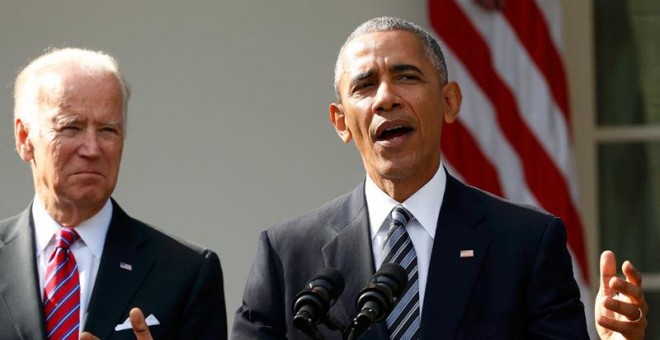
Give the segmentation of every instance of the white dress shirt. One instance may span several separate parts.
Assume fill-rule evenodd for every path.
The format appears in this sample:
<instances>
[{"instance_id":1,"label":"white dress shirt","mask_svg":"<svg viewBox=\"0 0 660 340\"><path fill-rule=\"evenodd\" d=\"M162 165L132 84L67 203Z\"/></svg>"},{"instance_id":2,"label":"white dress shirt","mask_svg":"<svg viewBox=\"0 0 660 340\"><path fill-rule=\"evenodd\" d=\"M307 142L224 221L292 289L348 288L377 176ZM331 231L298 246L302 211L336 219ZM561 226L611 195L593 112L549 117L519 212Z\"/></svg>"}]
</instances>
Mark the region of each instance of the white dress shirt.
<instances>
[{"instance_id":1,"label":"white dress shirt","mask_svg":"<svg viewBox=\"0 0 660 340\"><path fill-rule=\"evenodd\" d=\"M414 216L405 227L411 239L417 255L419 285L420 317L423 305L433 243L438 221L439 214L443 199L446 185L446 175L441 163L433 178L404 202L397 202L380 189L367 174L365 184L365 193L368 210L373 253L376 268L380 268L383 260L382 250L389 228L389 218L391 210L398 204L402 204Z\"/></svg>"},{"instance_id":2,"label":"white dress shirt","mask_svg":"<svg viewBox=\"0 0 660 340\"><path fill-rule=\"evenodd\" d=\"M89 302L98 270L113 209L111 201L109 199L101 210L95 215L74 227L80 237L71 247L78 266L80 287L80 331L83 328ZM35 227L36 245L36 255L40 286L43 300L44 279L48 261L55 247L55 234L61 226L47 213L43 204L36 196L32 208L32 213Z\"/></svg>"}]
</instances>

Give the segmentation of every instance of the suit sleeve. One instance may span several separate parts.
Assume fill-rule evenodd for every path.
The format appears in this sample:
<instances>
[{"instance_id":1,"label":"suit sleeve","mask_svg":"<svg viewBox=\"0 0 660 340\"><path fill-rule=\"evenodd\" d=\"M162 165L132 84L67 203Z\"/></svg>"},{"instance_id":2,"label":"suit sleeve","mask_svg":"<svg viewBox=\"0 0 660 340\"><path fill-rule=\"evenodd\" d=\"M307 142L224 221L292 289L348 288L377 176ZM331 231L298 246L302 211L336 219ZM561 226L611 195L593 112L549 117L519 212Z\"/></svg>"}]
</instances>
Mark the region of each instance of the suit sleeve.
<instances>
[{"instance_id":1,"label":"suit sleeve","mask_svg":"<svg viewBox=\"0 0 660 340\"><path fill-rule=\"evenodd\" d=\"M238 309L235 315L233 329L231 338L236 340L243 339L282 339L286 337L286 324L285 317L288 306L284 306L284 290L282 276L282 264L272 248L267 232L262 232L259 238L256 255L253 261L244 291L242 304Z\"/></svg>"},{"instance_id":2,"label":"suit sleeve","mask_svg":"<svg viewBox=\"0 0 660 340\"><path fill-rule=\"evenodd\" d=\"M190 297L187 302L184 309L182 324L178 338L183 339L227 339L227 327L225 303L224 299L223 276L219 258L213 251L205 250L202 254L204 258L200 267L195 284L190 293Z\"/></svg>"},{"instance_id":3,"label":"suit sleeve","mask_svg":"<svg viewBox=\"0 0 660 340\"><path fill-rule=\"evenodd\" d=\"M539 243L534 261L527 292L526 291L528 326L528 338L579 339L589 339L583 305L580 300L580 292L573 276L571 257L567 249L565 229L562 221L554 217L546 227Z\"/></svg>"}]
</instances>

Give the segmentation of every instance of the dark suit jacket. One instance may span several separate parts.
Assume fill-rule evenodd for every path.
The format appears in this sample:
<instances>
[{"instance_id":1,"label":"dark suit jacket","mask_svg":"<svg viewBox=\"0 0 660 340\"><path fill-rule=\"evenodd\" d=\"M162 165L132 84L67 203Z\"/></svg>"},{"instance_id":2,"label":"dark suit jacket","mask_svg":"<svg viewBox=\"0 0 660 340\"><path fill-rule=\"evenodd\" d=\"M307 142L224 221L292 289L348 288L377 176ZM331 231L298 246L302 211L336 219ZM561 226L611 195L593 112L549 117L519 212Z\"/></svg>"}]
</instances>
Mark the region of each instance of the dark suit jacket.
<instances>
[{"instance_id":1,"label":"dark suit jacket","mask_svg":"<svg viewBox=\"0 0 660 340\"><path fill-rule=\"evenodd\" d=\"M113 201L114 208L98 272L88 307L88 314L84 329L103 339L135 339L132 330L114 331L115 326L125 321L131 307L140 307L146 316L153 314L161 324L149 327L155 339L226 339L226 316L223 289L223 279L219 259L214 252L197 246L180 242L129 216ZM41 303L41 297L35 255L34 229L30 207L21 214L0 222L0 339L18 339L33 340L46 339ZM132 265L131 271L120 268L120 262Z\"/></svg>"},{"instance_id":2,"label":"dark suit jacket","mask_svg":"<svg viewBox=\"0 0 660 340\"><path fill-rule=\"evenodd\" d=\"M531 208L515 205L463 184L451 176L447 176L447 185L433 246L421 322L421 337L425 339L588 339L583 305L579 299L579 290L573 278L571 259L567 250L564 226L558 218ZM245 288L242 305L235 314L232 339L268 339L273 338L308 339L292 327L292 306L295 295L302 290L310 278L323 268L334 267L342 273L346 282L345 290L328 314L347 326L356 314L356 298L361 288L367 284L375 270L368 227L368 217L363 184L350 193L338 198L315 211L263 232L260 236L256 254ZM364 335L362 339L387 339L386 327L383 320ZM319 329L327 339L341 339L340 333L319 325ZM463 258L459 256L461 250L473 250L474 257Z\"/></svg>"}]
</instances>

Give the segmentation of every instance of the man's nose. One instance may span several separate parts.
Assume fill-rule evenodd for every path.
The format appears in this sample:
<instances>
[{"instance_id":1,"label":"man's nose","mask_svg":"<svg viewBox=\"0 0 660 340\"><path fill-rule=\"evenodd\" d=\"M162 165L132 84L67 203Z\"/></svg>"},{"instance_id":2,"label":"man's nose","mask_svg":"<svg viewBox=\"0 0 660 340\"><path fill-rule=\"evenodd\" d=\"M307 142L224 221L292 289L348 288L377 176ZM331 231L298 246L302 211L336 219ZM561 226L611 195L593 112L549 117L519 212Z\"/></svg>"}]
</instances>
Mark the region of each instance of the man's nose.
<instances>
[{"instance_id":1,"label":"man's nose","mask_svg":"<svg viewBox=\"0 0 660 340\"><path fill-rule=\"evenodd\" d=\"M396 86L387 81L381 81L379 84L373 105L373 112L385 112L390 111L401 106L400 96L398 96Z\"/></svg>"},{"instance_id":2,"label":"man's nose","mask_svg":"<svg viewBox=\"0 0 660 340\"><path fill-rule=\"evenodd\" d=\"M100 137L98 133L92 129L87 129L82 136L81 144L78 149L78 153L82 156L91 158L96 157L101 154L100 141Z\"/></svg>"}]
</instances>

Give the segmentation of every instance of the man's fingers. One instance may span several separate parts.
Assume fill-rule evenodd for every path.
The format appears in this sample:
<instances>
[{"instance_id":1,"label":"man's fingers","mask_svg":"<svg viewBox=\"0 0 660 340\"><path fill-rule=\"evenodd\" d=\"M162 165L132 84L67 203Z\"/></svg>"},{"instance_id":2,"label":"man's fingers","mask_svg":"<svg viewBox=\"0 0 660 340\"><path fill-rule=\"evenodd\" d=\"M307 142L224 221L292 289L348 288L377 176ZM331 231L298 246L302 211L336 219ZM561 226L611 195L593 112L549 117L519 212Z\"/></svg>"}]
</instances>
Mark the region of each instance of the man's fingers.
<instances>
[{"instance_id":1,"label":"man's fingers","mask_svg":"<svg viewBox=\"0 0 660 340\"><path fill-rule=\"evenodd\" d=\"M602 338L610 338L616 333L626 339L643 339L647 323L646 313L648 313L648 306L645 300L641 284L642 280L641 275L629 261L625 261L621 267L626 279L616 277L616 259L614 253L610 251L605 251L601 254L600 263L600 285L595 304L596 322L598 331Z\"/></svg>"},{"instance_id":2,"label":"man's fingers","mask_svg":"<svg viewBox=\"0 0 660 340\"><path fill-rule=\"evenodd\" d=\"M601 285L606 286L609 281L609 278L616 276L616 259L615 255L612 251L606 250L601 254L600 263Z\"/></svg>"},{"instance_id":3,"label":"man's fingers","mask_svg":"<svg viewBox=\"0 0 660 340\"><path fill-rule=\"evenodd\" d=\"M136 336L136 340L152 340L151 334L149 329L146 323L145 318L142 312L139 308L134 308L129 312L129 316L132 328Z\"/></svg>"},{"instance_id":4,"label":"man's fingers","mask_svg":"<svg viewBox=\"0 0 660 340\"><path fill-rule=\"evenodd\" d=\"M629 339L643 339L645 331L646 320L643 320L637 323L635 323L628 321L621 321L601 316L596 320L597 324L610 330L616 332L620 333L624 338Z\"/></svg>"},{"instance_id":5,"label":"man's fingers","mask_svg":"<svg viewBox=\"0 0 660 340\"><path fill-rule=\"evenodd\" d=\"M615 313L609 309L608 309L606 305L609 298L603 295L600 295L596 297L595 306L595 313L596 317L600 316L604 316L609 318L613 318L615 317Z\"/></svg>"},{"instance_id":6,"label":"man's fingers","mask_svg":"<svg viewBox=\"0 0 660 340\"><path fill-rule=\"evenodd\" d=\"M634 304L622 301L612 298L607 298L605 302L606 308L621 315L626 317L630 321L634 320L638 320L640 317L640 309Z\"/></svg>"},{"instance_id":7,"label":"man's fingers","mask_svg":"<svg viewBox=\"0 0 660 340\"><path fill-rule=\"evenodd\" d=\"M609 282L608 285L614 293L619 293L618 298L623 301L630 302L637 302L641 300L643 295L641 287L633 284L632 283L617 277L612 277Z\"/></svg>"},{"instance_id":8,"label":"man's fingers","mask_svg":"<svg viewBox=\"0 0 660 340\"><path fill-rule=\"evenodd\" d=\"M601 254L600 261L600 288L606 296L611 296L615 293L610 289L609 283L612 277L616 277L616 260L615 255L612 251L606 250Z\"/></svg>"},{"instance_id":9,"label":"man's fingers","mask_svg":"<svg viewBox=\"0 0 660 340\"><path fill-rule=\"evenodd\" d=\"M621 333L628 330L628 326L625 322L617 321L614 319L600 316L597 320L598 325L599 325L613 331Z\"/></svg>"},{"instance_id":10,"label":"man's fingers","mask_svg":"<svg viewBox=\"0 0 660 340\"><path fill-rule=\"evenodd\" d=\"M622 265L622 271L626 277L627 280L640 287L642 286L642 277L640 273L636 270L630 261L625 261Z\"/></svg>"},{"instance_id":11,"label":"man's fingers","mask_svg":"<svg viewBox=\"0 0 660 340\"><path fill-rule=\"evenodd\" d=\"M623 271L626 276L626 280L619 278L611 278L609 284L610 287L621 294L616 298L626 302L632 302L635 306L640 308L644 314L648 314L648 305L645 299L642 284L641 274L635 269L629 261L626 261L622 266Z\"/></svg>"},{"instance_id":12,"label":"man's fingers","mask_svg":"<svg viewBox=\"0 0 660 340\"><path fill-rule=\"evenodd\" d=\"M99 338L88 332L83 332L80 336L79 340L100 340Z\"/></svg>"}]
</instances>

